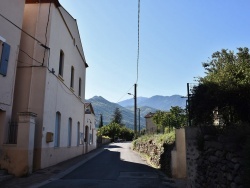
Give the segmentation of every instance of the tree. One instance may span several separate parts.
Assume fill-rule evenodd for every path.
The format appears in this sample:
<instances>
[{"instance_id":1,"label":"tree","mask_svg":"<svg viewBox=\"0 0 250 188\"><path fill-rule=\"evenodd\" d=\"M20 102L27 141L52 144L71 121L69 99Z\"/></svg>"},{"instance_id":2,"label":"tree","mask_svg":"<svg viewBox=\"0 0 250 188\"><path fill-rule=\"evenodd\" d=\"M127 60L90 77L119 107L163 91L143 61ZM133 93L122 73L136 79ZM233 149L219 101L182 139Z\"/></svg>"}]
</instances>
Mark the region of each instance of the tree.
<instances>
[{"instance_id":1,"label":"tree","mask_svg":"<svg viewBox=\"0 0 250 188\"><path fill-rule=\"evenodd\" d=\"M177 106L172 106L169 112L159 111L156 112L153 117L153 121L157 126L159 129L163 129L164 130L167 126L169 130L170 131L173 127L177 128L185 126L186 122L186 115L185 110Z\"/></svg>"},{"instance_id":2,"label":"tree","mask_svg":"<svg viewBox=\"0 0 250 188\"><path fill-rule=\"evenodd\" d=\"M116 123L120 125L121 125L122 117L122 115L119 108L116 108L114 112L113 117L111 121L111 123Z\"/></svg>"},{"instance_id":3,"label":"tree","mask_svg":"<svg viewBox=\"0 0 250 188\"><path fill-rule=\"evenodd\" d=\"M101 113L100 116L99 128L103 127L103 117Z\"/></svg>"},{"instance_id":4,"label":"tree","mask_svg":"<svg viewBox=\"0 0 250 188\"><path fill-rule=\"evenodd\" d=\"M113 139L114 142L116 138L119 138L127 140L132 140L132 139L134 135L133 131L125 127L119 125L119 124L113 122L108 125L102 127L98 129L98 131L97 135L100 136L107 136Z\"/></svg>"},{"instance_id":5,"label":"tree","mask_svg":"<svg viewBox=\"0 0 250 188\"><path fill-rule=\"evenodd\" d=\"M218 109L218 114L222 117L224 124L228 125L237 123L246 122L250 123L250 62L250 56L248 48L239 48L237 53L223 49L219 53L219 51L212 54L212 58L207 61L209 62L203 63L206 73L205 77L198 78L199 86L194 87L192 96L190 100L190 106L191 112L190 116L195 124L209 124L213 123L214 119L214 115L215 109Z\"/></svg>"}]
</instances>

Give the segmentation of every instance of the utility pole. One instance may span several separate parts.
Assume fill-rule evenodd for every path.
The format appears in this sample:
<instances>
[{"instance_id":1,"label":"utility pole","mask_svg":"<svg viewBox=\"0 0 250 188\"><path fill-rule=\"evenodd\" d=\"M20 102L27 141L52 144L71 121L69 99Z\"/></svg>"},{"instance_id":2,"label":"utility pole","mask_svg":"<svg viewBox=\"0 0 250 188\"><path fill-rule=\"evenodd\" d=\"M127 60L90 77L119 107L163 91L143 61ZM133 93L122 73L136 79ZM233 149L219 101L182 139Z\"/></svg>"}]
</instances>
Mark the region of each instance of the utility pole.
<instances>
[{"instance_id":1,"label":"utility pole","mask_svg":"<svg viewBox=\"0 0 250 188\"><path fill-rule=\"evenodd\" d=\"M140 135L140 108L138 108L139 112L138 116L139 120L139 126L138 124L139 130L138 134Z\"/></svg>"},{"instance_id":2,"label":"utility pole","mask_svg":"<svg viewBox=\"0 0 250 188\"><path fill-rule=\"evenodd\" d=\"M191 122L190 109L190 92L189 83L187 83L187 90L188 104L188 123L189 125L187 126L191 126Z\"/></svg>"},{"instance_id":3,"label":"utility pole","mask_svg":"<svg viewBox=\"0 0 250 188\"><path fill-rule=\"evenodd\" d=\"M137 84L135 84L134 87L134 130L135 138L137 138Z\"/></svg>"},{"instance_id":4,"label":"utility pole","mask_svg":"<svg viewBox=\"0 0 250 188\"><path fill-rule=\"evenodd\" d=\"M134 84L134 95L130 93L127 94L132 95L133 95L134 99L134 138L137 138L137 84Z\"/></svg>"}]
</instances>

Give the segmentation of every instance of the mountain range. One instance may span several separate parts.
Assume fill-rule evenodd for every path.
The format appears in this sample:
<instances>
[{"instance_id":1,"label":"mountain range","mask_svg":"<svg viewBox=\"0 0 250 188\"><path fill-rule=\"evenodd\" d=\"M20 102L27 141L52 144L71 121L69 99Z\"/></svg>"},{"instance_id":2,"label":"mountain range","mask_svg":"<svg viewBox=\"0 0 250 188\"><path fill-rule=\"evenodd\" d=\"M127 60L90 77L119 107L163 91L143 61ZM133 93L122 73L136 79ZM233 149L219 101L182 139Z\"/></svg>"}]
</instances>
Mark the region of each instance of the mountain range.
<instances>
[{"instance_id":1,"label":"mountain range","mask_svg":"<svg viewBox=\"0 0 250 188\"><path fill-rule=\"evenodd\" d=\"M115 110L117 107L121 111L122 117L122 123L126 125L126 127L131 128L129 129L134 129L134 98L122 101L118 103L113 103L107 100L100 96L95 96L87 100L87 102L91 102L95 112L95 114L97 118L97 127L100 119L100 115L101 113L103 117L103 121L104 125L105 125L109 124L111 120ZM145 115L146 115L150 112L156 112L157 110L168 111L170 110L171 106L180 106L181 108L185 108L186 103L186 99L182 98L181 97L180 95L164 96L157 95L149 98L145 97L137 97L137 108L140 108L140 120L141 129L146 127L145 126ZM137 111L137 116L138 118L139 116L139 111ZM139 121L137 117L137 125L139 125Z\"/></svg>"}]
</instances>

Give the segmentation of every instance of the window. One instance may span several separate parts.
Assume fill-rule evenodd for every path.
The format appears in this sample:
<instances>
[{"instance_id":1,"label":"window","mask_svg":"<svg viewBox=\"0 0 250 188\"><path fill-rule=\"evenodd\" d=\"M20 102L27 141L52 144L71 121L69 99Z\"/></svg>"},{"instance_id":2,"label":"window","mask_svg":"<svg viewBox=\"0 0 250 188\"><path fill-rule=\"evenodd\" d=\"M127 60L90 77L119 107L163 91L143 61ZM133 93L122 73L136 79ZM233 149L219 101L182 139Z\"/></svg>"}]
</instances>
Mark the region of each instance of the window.
<instances>
[{"instance_id":1,"label":"window","mask_svg":"<svg viewBox=\"0 0 250 188\"><path fill-rule=\"evenodd\" d=\"M59 75L62 76L63 76L63 72L64 62L64 53L61 49L60 53L59 66Z\"/></svg>"},{"instance_id":2,"label":"window","mask_svg":"<svg viewBox=\"0 0 250 188\"><path fill-rule=\"evenodd\" d=\"M74 67L72 65L71 70L71 76L70 87L73 88L74 88Z\"/></svg>"},{"instance_id":3,"label":"window","mask_svg":"<svg viewBox=\"0 0 250 188\"><path fill-rule=\"evenodd\" d=\"M55 130L55 136L54 145L55 147L59 147L60 139L60 130L61 120L61 116L60 112L57 112L56 115Z\"/></svg>"},{"instance_id":4,"label":"window","mask_svg":"<svg viewBox=\"0 0 250 188\"><path fill-rule=\"evenodd\" d=\"M71 145L72 131L72 118L69 118L68 123L68 147L72 146Z\"/></svg>"},{"instance_id":5,"label":"window","mask_svg":"<svg viewBox=\"0 0 250 188\"><path fill-rule=\"evenodd\" d=\"M81 97L81 82L82 82L80 77L79 79L79 87L78 96Z\"/></svg>"},{"instance_id":6,"label":"window","mask_svg":"<svg viewBox=\"0 0 250 188\"><path fill-rule=\"evenodd\" d=\"M0 51L1 49L0 53L1 51L0 58L1 56L0 63L0 74L4 76L8 75L7 74L7 70L9 58L10 50L10 45L6 44L8 43L2 42L0 39Z\"/></svg>"},{"instance_id":7,"label":"window","mask_svg":"<svg viewBox=\"0 0 250 188\"><path fill-rule=\"evenodd\" d=\"M80 122L78 122L77 125L77 146L79 146L80 142Z\"/></svg>"}]
</instances>

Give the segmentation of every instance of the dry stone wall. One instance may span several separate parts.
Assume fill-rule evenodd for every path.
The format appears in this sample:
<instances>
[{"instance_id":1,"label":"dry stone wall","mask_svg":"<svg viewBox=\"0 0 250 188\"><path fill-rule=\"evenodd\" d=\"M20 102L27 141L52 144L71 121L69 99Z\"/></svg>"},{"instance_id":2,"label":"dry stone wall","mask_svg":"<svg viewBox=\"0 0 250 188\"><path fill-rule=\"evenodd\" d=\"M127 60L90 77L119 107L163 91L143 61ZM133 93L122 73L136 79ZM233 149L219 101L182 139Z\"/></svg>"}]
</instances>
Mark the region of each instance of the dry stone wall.
<instances>
[{"instance_id":1,"label":"dry stone wall","mask_svg":"<svg viewBox=\"0 0 250 188\"><path fill-rule=\"evenodd\" d=\"M244 187L244 158L243 154L244 148L244 139L238 138L233 135L227 136L220 134L213 135L205 134L197 134L196 139L194 137L186 139L187 149L187 176L188 178L187 183L188 187L214 187L223 188L232 187L230 188L239 187Z\"/></svg>"},{"instance_id":2,"label":"dry stone wall","mask_svg":"<svg viewBox=\"0 0 250 188\"><path fill-rule=\"evenodd\" d=\"M149 141L138 141L134 143L134 145L133 149L139 152L148 156L149 160L150 163L157 167L158 167L169 176L171 177L171 150L173 149L174 145L174 143L170 144L162 143L156 143L152 140L147 140Z\"/></svg>"}]
</instances>

